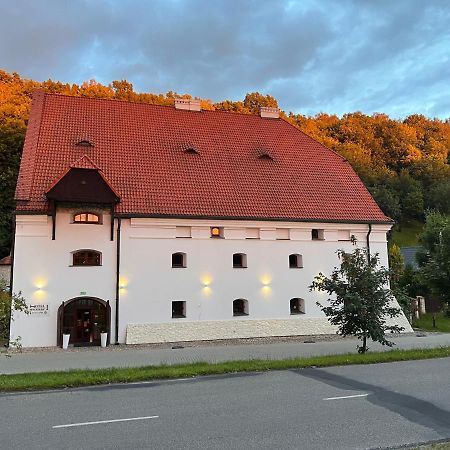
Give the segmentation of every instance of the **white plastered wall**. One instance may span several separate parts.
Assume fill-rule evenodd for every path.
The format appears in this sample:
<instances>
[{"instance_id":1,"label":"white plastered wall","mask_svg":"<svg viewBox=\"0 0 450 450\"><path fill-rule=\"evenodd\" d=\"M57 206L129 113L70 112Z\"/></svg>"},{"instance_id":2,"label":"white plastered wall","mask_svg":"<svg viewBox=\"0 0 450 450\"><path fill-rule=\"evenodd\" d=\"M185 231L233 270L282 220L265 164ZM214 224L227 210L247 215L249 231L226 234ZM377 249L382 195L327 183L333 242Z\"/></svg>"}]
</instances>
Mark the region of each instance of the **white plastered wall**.
<instances>
[{"instance_id":1,"label":"white plastered wall","mask_svg":"<svg viewBox=\"0 0 450 450\"><path fill-rule=\"evenodd\" d=\"M26 316L22 314L15 314L11 327L11 336L13 340L20 336L24 347L57 346L57 311L62 302L77 297L96 297L111 303L111 323L114 324L115 272L115 260L116 243L110 240L110 215L104 214L102 225L88 224L71 224L73 211L59 210L56 216L56 239L52 241L52 218L45 215L21 215L16 217L16 225L13 290L21 293L28 305L48 305L48 312L44 314L33 314ZM102 267L72 267L71 252L81 249L94 249L102 252Z\"/></svg>"},{"instance_id":2,"label":"white plastered wall","mask_svg":"<svg viewBox=\"0 0 450 450\"><path fill-rule=\"evenodd\" d=\"M365 247L368 225L281 222L223 221L176 219L136 219L122 219L119 328L119 342L136 343L215 339L237 337L282 336L333 333L333 329L315 302L326 301L326 295L309 291L308 287L319 272L329 274L338 263L336 249L341 248L351 251L353 247L349 241L338 241L344 236L355 235L359 246ZM104 213L102 225L71 224L72 211L62 210L57 213L56 240L51 240L51 218L44 216L17 216L14 280L14 292L21 291L28 303L49 305L48 315L17 316L12 325L12 338L22 336L23 346L56 346L57 311L61 302L84 295L111 301L111 342L114 342L116 241L110 241L110 218ZM102 252L102 267L70 267L70 252L88 247ZM372 225L371 253L379 252L382 265L387 265L386 233L389 225ZM248 300L249 316L233 317L232 301L239 298ZM304 298L306 314L290 315L289 300L295 297ZM186 301L186 318L171 319L172 301ZM175 251L187 254L187 268L171 268L171 256ZM232 268L232 253L246 253L248 268L236 269ZM303 268L289 269L290 253L302 254ZM210 237L210 226L224 227L224 239L215 239ZM177 227L190 227L192 238L177 238ZM325 240L311 240L312 228L324 229ZM281 236L290 235L290 240L277 240L276 235ZM245 239L257 233L260 239Z\"/></svg>"},{"instance_id":3,"label":"white plastered wall","mask_svg":"<svg viewBox=\"0 0 450 450\"><path fill-rule=\"evenodd\" d=\"M131 219L122 222L121 297L119 339L128 343L165 342L180 340L225 339L233 337L251 337L320 334L335 332L315 302L325 301L327 295L309 291L309 285L320 271L328 275L338 263L336 251L339 247L351 252L353 245L348 241L340 241L343 235L355 235L359 246L365 247L368 225L342 224L179 220ZM390 227L385 225L373 225L370 239L372 252L379 252L382 264L387 265L386 233ZM249 316L233 317L232 301L240 298L248 300ZM305 299L306 315L290 315L289 300L295 297ZM186 301L186 318L171 319L171 301ZM187 254L187 268L171 268L171 255L174 251ZM232 253L243 253L247 255L247 269L232 268ZM303 268L289 269L289 257L291 253L302 254ZM191 238L176 238L176 226L191 226ZM224 227L224 239L210 238L210 226ZM311 240L311 228L324 229L325 241ZM277 229L289 230L290 240L276 240ZM259 230L260 239L246 239L249 228Z\"/></svg>"}]
</instances>

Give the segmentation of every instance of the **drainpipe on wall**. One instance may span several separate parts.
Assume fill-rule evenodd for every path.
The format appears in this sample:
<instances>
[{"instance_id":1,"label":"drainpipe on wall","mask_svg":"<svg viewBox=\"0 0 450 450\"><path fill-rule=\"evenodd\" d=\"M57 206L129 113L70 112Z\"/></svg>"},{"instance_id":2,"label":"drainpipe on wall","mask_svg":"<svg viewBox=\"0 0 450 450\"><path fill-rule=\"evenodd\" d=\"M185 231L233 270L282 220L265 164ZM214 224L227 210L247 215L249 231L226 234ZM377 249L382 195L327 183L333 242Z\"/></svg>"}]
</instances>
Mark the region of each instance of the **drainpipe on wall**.
<instances>
[{"instance_id":1,"label":"drainpipe on wall","mask_svg":"<svg viewBox=\"0 0 450 450\"><path fill-rule=\"evenodd\" d=\"M16 221L15 215L13 216L12 225L12 234L11 253L10 251L11 257L11 261L10 278L9 283L10 289L10 293L11 297L13 293L14 269L14 261L15 243ZM10 330L12 318L13 311L12 307L11 310L9 320L9 324L8 329ZM9 332L7 340L7 345L9 348L10 338L10 332Z\"/></svg>"},{"instance_id":2,"label":"drainpipe on wall","mask_svg":"<svg viewBox=\"0 0 450 450\"><path fill-rule=\"evenodd\" d=\"M115 344L118 345L119 343L119 336L118 338L119 330L119 311L120 289L120 253L121 231L121 219L122 218L118 217L117 230L117 236L116 259L116 284L115 319ZM114 217L111 218L114 220Z\"/></svg>"},{"instance_id":3,"label":"drainpipe on wall","mask_svg":"<svg viewBox=\"0 0 450 450\"><path fill-rule=\"evenodd\" d=\"M368 226L368 232L366 236L366 241L367 255L368 261L370 264L370 236L372 229L372 224L369 223Z\"/></svg>"}]
</instances>

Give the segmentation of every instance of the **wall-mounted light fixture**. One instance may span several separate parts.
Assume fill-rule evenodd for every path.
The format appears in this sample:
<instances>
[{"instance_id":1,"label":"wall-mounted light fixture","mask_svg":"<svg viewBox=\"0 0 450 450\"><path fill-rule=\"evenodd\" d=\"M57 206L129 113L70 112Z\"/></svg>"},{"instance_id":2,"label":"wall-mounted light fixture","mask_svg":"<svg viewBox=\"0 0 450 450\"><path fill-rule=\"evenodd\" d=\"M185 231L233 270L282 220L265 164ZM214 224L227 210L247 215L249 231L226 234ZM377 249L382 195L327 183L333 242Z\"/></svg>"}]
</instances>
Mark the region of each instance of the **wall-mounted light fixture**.
<instances>
[{"instance_id":1,"label":"wall-mounted light fixture","mask_svg":"<svg viewBox=\"0 0 450 450\"><path fill-rule=\"evenodd\" d=\"M202 291L202 295L206 296L207 297L211 295L212 293L211 285L212 281L212 277L208 274L206 274L201 277Z\"/></svg>"},{"instance_id":2,"label":"wall-mounted light fixture","mask_svg":"<svg viewBox=\"0 0 450 450\"><path fill-rule=\"evenodd\" d=\"M262 284L261 293L262 297L267 298L271 295L272 291L272 289L270 285L272 281L272 279L271 275L267 274L263 274L260 278L260 280Z\"/></svg>"},{"instance_id":3,"label":"wall-mounted light fixture","mask_svg":"<svg viewBox=\"0 0 450 450\"><path fill-rule=\"evenodd\" d=\"M47 285L48 284L48 280L42 277L36 277L33 281L32 283L35 288L34 292L32 294L32 300L36 301L37 302L42 302L47 299L48 293L44 289Z\"/></svg>"}]
</instances>

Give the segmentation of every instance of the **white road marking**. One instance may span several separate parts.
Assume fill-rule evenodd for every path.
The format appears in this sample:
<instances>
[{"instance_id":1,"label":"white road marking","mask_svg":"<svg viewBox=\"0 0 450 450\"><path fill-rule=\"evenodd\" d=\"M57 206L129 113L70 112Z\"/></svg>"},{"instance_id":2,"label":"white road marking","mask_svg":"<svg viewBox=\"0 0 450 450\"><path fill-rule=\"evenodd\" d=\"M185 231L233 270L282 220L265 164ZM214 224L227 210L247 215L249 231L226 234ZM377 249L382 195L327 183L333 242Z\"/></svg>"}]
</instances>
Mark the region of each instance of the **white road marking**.
<instances>
[{"instance_id":1,"label":"white road marking","mask_svg":"<svg viewBox=\"0 0 450 450\"><path fill-rule=\"evenodd\" d=\"M132 421L145 420L159 418L159 416L145 416L143 417L128 418L122 419L107 420L101 421L86 422L80 423L76 423L61 425L56 425L52 427L53 429L64 428L83 426L101 424L109 423L122 422Z\"/></svg>"},{"instance_id":2,"label":"white road marking","mask_svg":"<svg viewBox=\"0 0 450 450\"><path fill-rule=\"evenodd\" d=\"M355 398L366 397L370 394L360 394L356 395L345 396L335 397L325 398L322 400L335 400L344 399Z\"/></svg>"}]
</instances>

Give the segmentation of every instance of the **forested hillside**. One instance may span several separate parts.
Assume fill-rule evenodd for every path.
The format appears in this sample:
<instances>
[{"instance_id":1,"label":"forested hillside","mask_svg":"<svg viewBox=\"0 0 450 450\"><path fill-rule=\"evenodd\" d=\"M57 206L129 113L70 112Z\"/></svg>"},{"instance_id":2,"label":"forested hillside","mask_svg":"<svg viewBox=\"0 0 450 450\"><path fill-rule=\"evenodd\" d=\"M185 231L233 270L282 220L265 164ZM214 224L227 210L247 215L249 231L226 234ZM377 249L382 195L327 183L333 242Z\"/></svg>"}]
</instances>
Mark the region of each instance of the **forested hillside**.
<instances>
[{"instance_id":1,"label":"forested hillside","mask_svg":"<svg viewBox=\"0 0 450 450\"><path fill-rule=\"evenodd\" d=\"M283 114L284 118L303 131L348 159L371 192L385 213L399 222L415 219L422 221L426 210L433 209L450 214L450 169L449 162L450 140L450 122L427 118L419 114L411 115L402 120L395 120L381 113L368 116L356 111L340 117L323 113L312 117L291 113ZM177 93L171 92L165 94L135 93L132 84L124 80L114 81L107 87L91 80L80 85L48 81L42 83L23 79L17 73L0 72L0 258L10 252L11 222L14 205L13 200L15 185L31 102L32 91L39 88L48 92L79 96L107 98L171 106ZM217 103L202 99L202 108L257 114L260 106L278 106L275 98L257 93L248 93L242 101L227 100Z\"/></svg>"}]
</instances>

